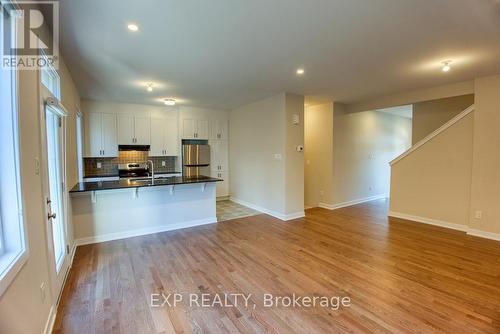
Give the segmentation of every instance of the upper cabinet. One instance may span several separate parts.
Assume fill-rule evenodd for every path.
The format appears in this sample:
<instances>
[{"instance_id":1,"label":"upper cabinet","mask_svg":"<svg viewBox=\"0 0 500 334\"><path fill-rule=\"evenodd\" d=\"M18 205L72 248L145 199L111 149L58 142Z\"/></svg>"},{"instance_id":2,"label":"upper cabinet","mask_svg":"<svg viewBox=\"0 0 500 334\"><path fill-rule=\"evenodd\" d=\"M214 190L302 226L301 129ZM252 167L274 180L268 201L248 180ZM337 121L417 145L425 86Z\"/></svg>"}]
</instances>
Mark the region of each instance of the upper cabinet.
<instances>
[{"instance_id":1,"label":"upper cabinet","mask_svg":"<svg viewBox=\"0 0 500 334\"><path fill-rule=\"evenodd\" d=\"M227 140L228 138L228 121L226 120L217 119L211 121L211 133L210 138L216 140Z\"/></svg>"},{"instance_id":2,"label":"upper cabinet","mask_svg":"<svg viewBox=\"0 0 500 334\"><path fill-rule=\"evenodd\" d=\"M117 129L117 120L115 114L103 113L87 113L84 117L84 140L85 138L84 153L85 157L118 157Z\"/></svg>"},{"instance_id":3,"label":"upper cabinet","mask_svg":"<svg viewBox=\"0 0 500 334\"><path fill-rule=\"evenodd\" d=\"M151 143L149 156L177 156L179 148L178 141L178 124L176 118L162 117L151 117Z\"/></svg>"},{"instance_id":4,"label":"upper cabinet","mask_svg":"<svg viewBox=\"0 0 500 334\"><path fill-rule=\"evenodd\" d=\"M151 127L150 118L141 116L125 115L118 115L118 144L123 145L149 145L151 140Z\"/></svg>"},{"instance_id":5,"label":"upper cabinet","mask_svg":"<svg viewBox=\"0 0 500 334\"><path fill-rule=\"evenodd\" d=\"M182 119L182 139L209 139L209 121L205 119Z\"/></svg>"}]
</instances>

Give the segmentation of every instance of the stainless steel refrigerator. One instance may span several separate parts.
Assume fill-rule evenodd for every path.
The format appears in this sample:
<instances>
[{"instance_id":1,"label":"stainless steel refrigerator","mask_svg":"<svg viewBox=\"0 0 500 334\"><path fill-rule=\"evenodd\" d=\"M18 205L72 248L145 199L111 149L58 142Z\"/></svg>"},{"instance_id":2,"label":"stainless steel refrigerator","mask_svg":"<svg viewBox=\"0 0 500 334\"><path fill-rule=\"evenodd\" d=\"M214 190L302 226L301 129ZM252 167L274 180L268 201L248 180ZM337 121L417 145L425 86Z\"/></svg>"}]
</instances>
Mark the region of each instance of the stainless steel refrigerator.
<instances>
[{"instance_id":1,"label":"stainless steel refrigerator","mask_svg":"<svg viewBox=\"0 0 500 334\"><path fill-rule=\"evenodd\" d=\"M183 176L188 176L188 177L201 175L206 176L210 176L210 146L206 144L183 144L182 148L183 170Z\"/></svg>"}]
</instances>

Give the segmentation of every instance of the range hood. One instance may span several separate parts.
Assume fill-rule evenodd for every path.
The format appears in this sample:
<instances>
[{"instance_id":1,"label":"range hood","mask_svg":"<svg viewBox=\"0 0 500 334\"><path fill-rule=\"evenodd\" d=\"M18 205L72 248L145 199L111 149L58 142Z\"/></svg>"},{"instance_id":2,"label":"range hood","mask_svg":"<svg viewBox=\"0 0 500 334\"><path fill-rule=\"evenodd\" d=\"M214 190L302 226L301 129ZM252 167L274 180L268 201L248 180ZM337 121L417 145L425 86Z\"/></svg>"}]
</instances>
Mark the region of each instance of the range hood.
<instances>
[{"instance_id":1,"label":"range hood","mask_svg":"<svg viewBox=\"0 0 500 334\"><path fill-rule=\"evenodd\" d=\"M150 145L119 145L118 148L119 151L150 151Z\"/></svg>"}]
</instances>

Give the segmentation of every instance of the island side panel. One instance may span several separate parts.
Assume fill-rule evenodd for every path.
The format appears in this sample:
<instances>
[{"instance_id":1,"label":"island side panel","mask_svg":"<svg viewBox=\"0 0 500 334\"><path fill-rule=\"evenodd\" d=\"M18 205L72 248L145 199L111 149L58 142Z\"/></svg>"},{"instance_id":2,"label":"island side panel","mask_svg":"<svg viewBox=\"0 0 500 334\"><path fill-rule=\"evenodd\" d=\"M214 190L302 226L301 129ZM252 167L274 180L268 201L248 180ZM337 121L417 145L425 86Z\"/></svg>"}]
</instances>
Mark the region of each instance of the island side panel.
<instances>
[{"instance_id":1,"label":"island side panel","mask_svg":"<svg viewBox=\"0 0 500 334\"><path fill-rule=\"evenodd\" d=\"M96 191L95 204L92 200L92 192L72 194L71 199L75 238L77 244L85 244L119 239L153 233L212 223L216 223L216 190L215 183L206 183L204 184L190 184L176 185L171 194L171 186L165 186L138 188L126 189Z\"/></svg>"}]
</instances>

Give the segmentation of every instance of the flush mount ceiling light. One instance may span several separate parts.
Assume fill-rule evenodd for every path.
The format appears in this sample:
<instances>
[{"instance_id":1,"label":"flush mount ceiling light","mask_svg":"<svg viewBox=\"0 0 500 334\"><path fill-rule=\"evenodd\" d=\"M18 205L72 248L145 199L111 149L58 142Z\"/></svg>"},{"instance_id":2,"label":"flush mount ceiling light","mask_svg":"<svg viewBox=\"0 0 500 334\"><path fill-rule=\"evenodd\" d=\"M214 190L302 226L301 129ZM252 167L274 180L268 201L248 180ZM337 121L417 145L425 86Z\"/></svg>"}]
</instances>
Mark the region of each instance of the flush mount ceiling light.
<instances>
[{"instance_id":1,"label":"flush mount ceiling light","mask_svg":"<svg viewBox=\"0 0 500 334\"><path fill-rule=\"evenodd\" d=\"M147 90L148 92L152 92L153 90L153 84L152 83L148 83L147 86Z\"/></svg>"},{"instance_id":2,"label":"flush mount ceiling light","mask_svg":"<svg viewBox=\"0 0 500 334\"><path fill-rule=\"evenodd\" d=\"M164 102L164 104L168 106L172 106L176 104L176 101L173 99L165 99Z\"/></svg>"},{"instance_id":3,"label":"flush mount ceiling light","mask_svg":"<svg viewBox=\"0 0 500 334\"><path fill-rule=\"evenodd\" d=\"M300 68L296 70L296 74L299 75L303 75L305 72L306 71L302 68Z\"/></svg>"},{"instance_id":4,"label":"flush mount ceiling light","mask_svg":"<svg viewBox=\"0 0 500 334\"><path fill-rule=\"evenodd\" d=\"M131 31L135 32L139 30L139 27L135 24L131 24L133 23L129 24L128 24L127 28Z\"/></svg>"},{"instance_id":5,"label":"flush mount ceiling light","mask_svg":"<svg viewBox=\"0 0 500 334\"><path fill-rule=\"evenodd\" d=\"M443 72L447 72L450 71L451 67L451 65L452 61L450 60L442 62L443 65L442 70Z\"/></svg>"}]
</instances>

